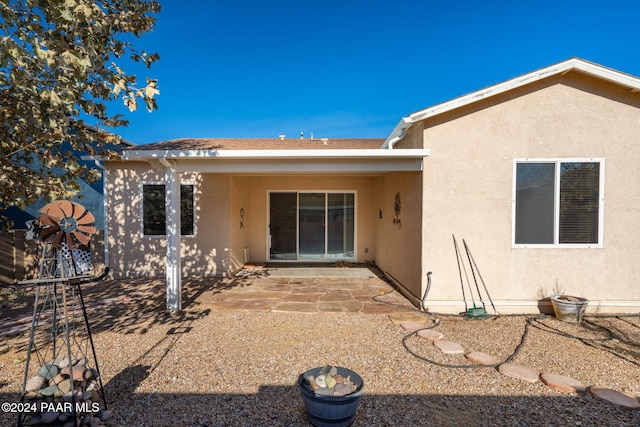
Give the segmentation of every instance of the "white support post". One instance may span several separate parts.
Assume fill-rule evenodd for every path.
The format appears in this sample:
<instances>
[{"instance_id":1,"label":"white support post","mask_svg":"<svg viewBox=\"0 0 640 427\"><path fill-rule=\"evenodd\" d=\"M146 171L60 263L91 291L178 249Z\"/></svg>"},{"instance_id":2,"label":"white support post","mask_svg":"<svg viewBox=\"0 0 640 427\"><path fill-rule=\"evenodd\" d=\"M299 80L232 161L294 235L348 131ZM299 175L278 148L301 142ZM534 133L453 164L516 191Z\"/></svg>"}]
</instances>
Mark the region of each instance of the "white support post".
<instances>
[{"instance_id":1,"label":"white support post","mask_svg":"<svg viewBox=\"0 0 640 427\"><path fill-rule=\"evenodd\" d=\"M166 191L165 203L166 213L166 231L167 235L166 262L167 302L167 310L173 313L181 312L182 308L181 260L180 233L181 228L180 219L180 186L178 174L173 163L168 162L168 166L165 171Z\"/></svg>"}]
</instances>

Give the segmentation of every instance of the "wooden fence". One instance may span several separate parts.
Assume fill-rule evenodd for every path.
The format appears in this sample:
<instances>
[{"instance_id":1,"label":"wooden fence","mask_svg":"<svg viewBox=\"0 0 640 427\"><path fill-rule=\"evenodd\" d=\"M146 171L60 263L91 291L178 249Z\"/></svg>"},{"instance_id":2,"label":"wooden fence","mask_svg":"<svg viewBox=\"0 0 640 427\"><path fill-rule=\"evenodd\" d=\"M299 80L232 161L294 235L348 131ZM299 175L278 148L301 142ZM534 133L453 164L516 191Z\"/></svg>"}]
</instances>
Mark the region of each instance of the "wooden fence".
<instances>
[{"instance_id":1,"label":"wooden fence","mask_svg":"<svg viewBox=\"0 0 640 427\"><path fill-rule=\"evenodd\" d=\"M42 245L38 240L26 240L26 230L12 230L12 231L0 233L0 283L14 283L18 281L37 277L38 271L38 263L41 255ZM91 257L92 267L99 270L94 273L99 274L102 270L104 263L104 235L102 231L98 231L93 237L91 241Z\"/></svg>"}]
</instances>

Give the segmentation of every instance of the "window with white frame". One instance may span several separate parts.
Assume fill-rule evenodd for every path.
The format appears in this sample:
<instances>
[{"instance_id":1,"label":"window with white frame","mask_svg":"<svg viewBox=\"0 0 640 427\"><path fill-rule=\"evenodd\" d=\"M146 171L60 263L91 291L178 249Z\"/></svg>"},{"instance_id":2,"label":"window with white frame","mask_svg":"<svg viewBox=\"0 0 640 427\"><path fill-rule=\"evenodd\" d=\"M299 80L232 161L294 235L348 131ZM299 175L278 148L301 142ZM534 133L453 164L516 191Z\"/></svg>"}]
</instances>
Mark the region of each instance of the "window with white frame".
<instances>
[{"instance_id":1,"label":"window with white frame","mask_svg":"<svg viewBox=\"0 0 640 427\"><path fill-rule=\"evenodd\" d=\"M143 234L146 236L162 236L166 235L166 220L165 197L166 189L164 184L143 184ZM181 235L185 236L194 235L194 185L188 184L182 184L180 187L180 213Z\"/></svg>"},{"instance_id":2,"label":"window with white frame","mask_svg":"<svg viewBox=\"0 0 640 427\"><path fill-rule=\"evenodd\" d=\"M530 159L514 161L514 244L524 246L540 245L553 246L592 247L602 245L602 230L604 159Z\"/></svg>"}]
</instances>

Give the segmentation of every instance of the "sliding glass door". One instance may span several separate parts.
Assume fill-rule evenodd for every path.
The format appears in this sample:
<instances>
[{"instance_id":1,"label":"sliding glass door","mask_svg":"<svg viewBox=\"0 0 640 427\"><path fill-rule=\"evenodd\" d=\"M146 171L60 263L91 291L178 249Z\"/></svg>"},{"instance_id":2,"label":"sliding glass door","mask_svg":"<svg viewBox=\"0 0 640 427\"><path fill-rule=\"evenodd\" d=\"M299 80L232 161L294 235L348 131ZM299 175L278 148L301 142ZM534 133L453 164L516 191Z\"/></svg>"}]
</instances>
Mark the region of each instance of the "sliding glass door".
<instances>
[{"instance_id":1,"label":"sliding glass door","mask_svg":"<svg viewBox=\"0 0 640 427\"><path fill-rule=\"evenodd\" d=\"M270 207L269 237L270 241L269 254L270 260L354 260L355 205L355 193L303 192L294 192L280 193L272 192L269 197Z\"/></svg>"}]
</instances>

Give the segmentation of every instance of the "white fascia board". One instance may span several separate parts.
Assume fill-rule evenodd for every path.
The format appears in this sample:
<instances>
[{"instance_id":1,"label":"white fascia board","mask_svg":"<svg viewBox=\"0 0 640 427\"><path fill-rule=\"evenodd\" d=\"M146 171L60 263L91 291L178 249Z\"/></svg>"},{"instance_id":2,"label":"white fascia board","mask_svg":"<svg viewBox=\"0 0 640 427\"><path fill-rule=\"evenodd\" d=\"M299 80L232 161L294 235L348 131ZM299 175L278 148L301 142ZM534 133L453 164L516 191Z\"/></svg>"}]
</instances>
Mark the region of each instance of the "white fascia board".
<instances>
[{"instance_id":1,"label":"white fascia board","mask_svg":"<svg viewBox=\"0 0 640 427\"><path fill-rule=\"evenodd\" d=\"M424 158L430 154L428 149L409 149L397 150L365 149L335 150L331 149L309 150L300 150L128 150L121 155L121 160L148 160L165 158L178 160L199 159L259 160L286 159L329 159L333 158L338 159L348 158L353 159L410 158Z\"/></svg>"},{"instance_id":2,"label":"white fascia board","mask_svg":"<svg viewBox=\"0 0 640 427\"><path fill-rule=\"evenodd\" d=\"M403 138L405 134L406 130L414 121L409 117L403 117L386 140L381 147L383 149L392 149L395 143Z\"/></svg>"},{"instance_id":3,"label":"white fascia board","mask_svg":"<svg viewBox=\"0 0 640 427\"><path fill-rule=\"evenodd\" d=\"M405 130L411 124L473 103L477 101L501 94L555 75L559 75L575 69L587 74L627 87L635 92L640 91L640 78L608 68L577 58L573 58L562 62L509 80L468 94L440 104L413 113L402 119L384 143L382 148L389 148L390 143L395 142L393 138L402 139Z\"/></svg>"}]
</instances>

